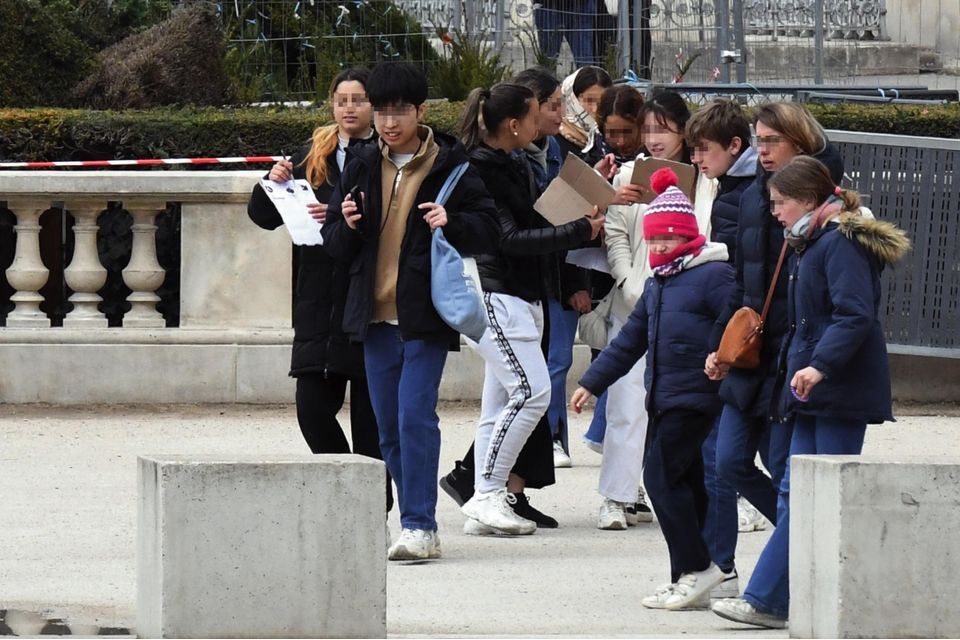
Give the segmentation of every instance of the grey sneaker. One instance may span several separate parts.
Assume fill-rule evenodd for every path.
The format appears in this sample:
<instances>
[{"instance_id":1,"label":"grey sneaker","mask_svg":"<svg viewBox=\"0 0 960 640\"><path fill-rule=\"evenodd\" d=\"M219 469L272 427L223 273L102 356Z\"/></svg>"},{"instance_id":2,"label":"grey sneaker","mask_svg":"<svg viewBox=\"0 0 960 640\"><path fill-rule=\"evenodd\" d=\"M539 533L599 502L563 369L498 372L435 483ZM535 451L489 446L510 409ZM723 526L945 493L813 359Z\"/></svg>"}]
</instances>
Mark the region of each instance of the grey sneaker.
<instances>
[{"instance_id":1,"label":"grey sneaker","mask_svg":"<svg viewBox=\"0 0 960 640\"><path fill-rule=\"evenodd\" d=\"M733 569L729 572L725 572L723 581L711 591L711 599L716 600L733 598L737 598L740 594L738 576L736 569Z\"/></svg>"},{"instance_id":2,"label":"grey sneaker","mask_svg":"<svg viewBox=\"0 0 960 640\"><path fill-rule=\"evenodd\" d=\"M673 595L668 598L665 604L665 608L671 610L685 610L708 609L710 605L710 595L712 590L723 581L725 575L715 564L711 563L708 568L702 571L685 573L681 575L674 587Z\"/></svg>"},{"instance_id":3,"label":"grey sneaker","mask_svg":"<svg viewBox=\"0 0 960 640\"><path fill-rule=\"evenodd\" d=\"M758 611L754 606L741 598L734 598L716 601L712 606L712 611L722 618L736 622L772 629L783 629L787 627L787 619Z\"/></svg>"},{"instance_id":4,"label":"grey sneaker","mask_svg":"<svg viewBox=\"0 0 960 640\"><path fill-rule=\"evenodd\" d=\"M441 557L440 541L437 532L418 529L410 529L404 528L399 538L388 550L388 560L393 561L437 559Z\"/></svg>"},{"instance_id":5,"label":"grey sneaker","mask_svg":"<svg viewBox=\"0 0 960 640\"><path fill-rule=\"evenodd\" d=\"M600 508L597 527L602 530L623 530L627 529L627 522L623 503L604 498Z\"/></svg>"},{"instance_id":6,"label":"grey sneaker","mask_svg":"<svg viewBox=\"0 0 960 640\"><path fill-rule=\"evenodd\" d=\"M475 492L472 498L465 503L461 508L462 513L468 517L503 533L517 535L525 535L534 533L537 527L536 523L519 516L508 504L506 487L498 490L489 492Z\"/></svg>"}]
</instances>

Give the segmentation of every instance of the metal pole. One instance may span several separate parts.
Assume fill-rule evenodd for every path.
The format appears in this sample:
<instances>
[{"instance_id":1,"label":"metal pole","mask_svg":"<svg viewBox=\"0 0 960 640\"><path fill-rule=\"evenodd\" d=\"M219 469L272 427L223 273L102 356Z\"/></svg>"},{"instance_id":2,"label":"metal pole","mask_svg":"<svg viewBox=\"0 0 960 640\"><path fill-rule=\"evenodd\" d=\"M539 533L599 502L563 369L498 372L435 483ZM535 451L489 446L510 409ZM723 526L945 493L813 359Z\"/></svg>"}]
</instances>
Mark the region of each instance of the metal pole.
<instances>
[{"instance_id":1,"label":"metal pole","mask_svg":"<svg viewBox=\"0 0 960 640\"><path fill-rule=\"evenodd\" d=\"M737 83L743 83L747 81L746 70L746 61L748 53L746 47L743 8L743 4L742 0L733 0L733 6L734 31L736 42L736 48L739 52L739 56L737 60L736 69Z\"/></svg>"},{"instance_id":2,"label":"metal pole","mask_svg":"<svg viewBox=\"0 0 960 640\"><path fill-rule=\"evenodd\" d=\"M642 4L643 0L633 0L633 21L632 30L630 30L632 49L633 53L632 58L633 64L637 65L636 71L639 75L644 71L640 68L642 40L643 36L641 29L641 13L643 9ZM631 28L628 22L628 30Z\"/></svg>"},{"instance_id":3,"label":"metal pole","mask_svg":"<svg viewBox=\"0 0 960 640\"><path fill-rule=\"evenodd\" d=\"M823 57L824 35L824 5L823 0L815 0L814 8L815 30L815 84L819 85L823 85Z\"/></svg>"},{"instance_id":4,"label":"metal pole","mask_svg":"<svg viewBox=\"0 0 960 640\"><path fill-rule=\"evenodd\" d=\"M461 0L453 0L453 14L452 21L455 32L460 31L464 28L463 21L463 9Z\"/></svg>"},{"instance_id":5,"label":"metal pole","mask_svg":"<svg viewBox=\"0 0 960 640\"><path fill-rule=\"evenodd\" d=\"M718 45L718 63L717 65L721 72L720 81L724 83L730 83L730 71L729 64L722 56L721 52L730 50L730 35L729 31L730 13L729 4L728 0L717 0L716 9L717 22L719 29L718 36L719 40Z\"/></svg>"},{"instance_id":6,"label":"metal pole","mask_svg":"<svg viewBox=\"0 0 960 640\"><path fill-rule=\"evenodd\" d=\"M504 40L505 0L497 0L496 3L495 26L495 32L494 36L495 40L495 50L498 54L502 52Z\"/></svg>"},{"instance_id":7,"label":"metal pole","mask_svg":"<svg viewBox=\"0 0 960 640\"><path fill-rule=\"evenodd\" d=\"M618 26L618 50L620 62L620 75L626 72L631 67L630 52L630 36L629 32L630 26L629 14L630 0L619 0L617 20Z\"/></svg>"},{"instance_id":8,"label":"metal pole","mask_svg":"<svg viewBox=\"0 0 960 640\"><path fill-rule=\"evenodd\" d=\"M476 26L475 22L476 12L475 0L465 0L465 30L468 38L473 36Z\"/></svg>"}]
</instances>

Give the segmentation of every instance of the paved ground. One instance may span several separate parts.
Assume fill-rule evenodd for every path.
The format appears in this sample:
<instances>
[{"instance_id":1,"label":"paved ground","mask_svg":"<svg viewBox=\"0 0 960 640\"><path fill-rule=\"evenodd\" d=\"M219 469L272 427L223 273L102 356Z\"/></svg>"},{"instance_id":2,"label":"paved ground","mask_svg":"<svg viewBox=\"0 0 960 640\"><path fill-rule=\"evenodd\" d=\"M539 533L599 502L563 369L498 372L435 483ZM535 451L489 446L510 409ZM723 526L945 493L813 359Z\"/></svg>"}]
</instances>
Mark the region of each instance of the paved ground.
<instances>
[{"instance_id":1,"label":"paved ground","mask_svg":"<svg viewBox=\"0 0 960 640\"><path fill-rule=\"evenodd\" d=\"M292 406L185 406L68 408L4 405L0 411L0 550L0 609L44 610L71 620L120 627L135 627L135 583L136 455L149 453L304 452ZM558 485L532 495L536 505L561 520L561 528L525 538L501 539L468 537L461 534L462 518L452 501L442 494L438 514L444 553L442 561L420 565L390 565L388 577L388 632L393 636L419 635L692 636L753 635L708 613L669 613L642 609L638 600L667 578L666 547L655 524L616 533L596 530L598 456L578 443L590 415L572 421L574 469L558 470ZM899 423L870 429L865 452L960 458L960 418L956 408L932 412L955 416L905 417ZM442 409L442 469L446 471L469 444L478 407L449 405ZM737 559L742 579L749 574L768 533L742 535ZM905 414L928 413L930 409L906 408ZM390 526L395 534L399 526L393 513Z\"/></svg>"}]
</instances>

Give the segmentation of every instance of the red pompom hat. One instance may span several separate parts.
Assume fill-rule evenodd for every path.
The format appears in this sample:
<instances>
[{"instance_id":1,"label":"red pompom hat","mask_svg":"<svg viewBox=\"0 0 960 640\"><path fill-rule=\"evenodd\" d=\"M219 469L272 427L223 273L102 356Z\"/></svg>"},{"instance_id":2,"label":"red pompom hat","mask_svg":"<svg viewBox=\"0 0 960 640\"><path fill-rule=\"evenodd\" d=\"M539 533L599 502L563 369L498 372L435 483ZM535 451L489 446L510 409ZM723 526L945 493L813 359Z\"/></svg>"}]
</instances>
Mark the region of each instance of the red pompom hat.
<instances>
[{"instance_id":1,"label":"red pompom hat","mask_svg":"<svg viewBox=\"0 0 960 640\"><path fill-rule=\"evenodd\" d=\"M650 186L659 195L648 205L643 220L643 231L646 241L655 236L676 235L688 238L697 238L700 233L693 205L683 192L678 187L678 178L672 169L664 167L654 172L650 178Z\"/></svg>"}]
</instances>

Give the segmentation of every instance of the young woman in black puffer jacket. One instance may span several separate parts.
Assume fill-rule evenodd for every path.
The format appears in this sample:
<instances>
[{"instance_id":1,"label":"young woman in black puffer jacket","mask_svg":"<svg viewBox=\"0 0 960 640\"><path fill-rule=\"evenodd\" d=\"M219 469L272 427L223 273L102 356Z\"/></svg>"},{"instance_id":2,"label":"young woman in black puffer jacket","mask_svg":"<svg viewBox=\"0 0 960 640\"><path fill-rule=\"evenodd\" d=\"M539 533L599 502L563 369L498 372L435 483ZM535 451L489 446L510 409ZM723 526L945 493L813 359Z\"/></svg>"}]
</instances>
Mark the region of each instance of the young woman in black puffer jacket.
<instances>
[{"instance_id":1,"label":"young woman in black puffer jacket","mask_svg":"<svg viewBox=\"0 0 960 640\"><path fill-rule=\"evenodd\" d=\"M464 112L461 130L470 159L495 201L500 229L499 252L476 257L490 326L476 347L486 363L481 412L475 443L475 495L461 507L468 520L464 528L467 533L533 534L537 524L516 514L508 502L508 479L511 493L524 488L521 480L511 473L520 452L550 403L551 384L541 343L544 320L544 307L548 292L555 290L556 252L577 247L599 235L604 218L596 212L584 212L584 218L555 227L532 208L538 194L528 163L511 152L524 149L538 136L539 103L530 88L512 84L500 84L488 91L477 89L471 94Z\"/></svg>"},{"instance_id":2,"label":"young woman in black puffer jacket","mask_svg":"<svg viewBox=\"0 0 960 640\"><path fill-rule=\"evenodd\" d=\"M353 452L381 460L377 424L370 402L364 369L362 344L350 342L342 328L344 303L348 281L346 266L335 261L324 246L294 246L297 275L293 314L294 334L290 375L296 379L296 400L298 421L304 438L313 453L351 453L350 446L337 419L349 383ZM302 148L289 159L278 162L269 173L268 178L279 183L291 179L308 179L320 204L310 212L320 225L325 217L326 205L343 168L347 148L374 140L375 136L371 126L372 110L366 96L367 71L350 69L342 72L333 80L330 93L336 124L317 128L310 144ZM248 206L248 216L261 227L272 231L283 224L281 217L259 184L253 190ZM388 504L392 502L388 481Z\"/></svg>"}]
</instances>

